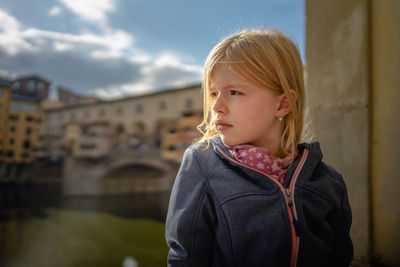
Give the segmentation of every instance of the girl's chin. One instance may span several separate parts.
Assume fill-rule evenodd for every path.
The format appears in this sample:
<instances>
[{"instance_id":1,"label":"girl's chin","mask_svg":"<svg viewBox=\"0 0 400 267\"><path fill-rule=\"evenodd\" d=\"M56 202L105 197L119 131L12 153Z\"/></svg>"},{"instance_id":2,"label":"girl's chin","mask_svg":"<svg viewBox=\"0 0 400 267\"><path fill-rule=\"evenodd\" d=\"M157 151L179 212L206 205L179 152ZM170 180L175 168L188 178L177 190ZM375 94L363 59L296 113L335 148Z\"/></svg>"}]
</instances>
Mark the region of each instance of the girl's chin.
<instances>
[{"instance_id":1,"label":"girl's chin","mask_svg":"<svg viewBox=\"0 0 400 267\"><path fill-rule=\"evenodd\" d=\"M236 141L236 143L234 140L230 140L230 139L225 137L222 135L220 135L221 139L221 141L222 141L224 145L231 147L238 145L242 144Z\"/></svg>"}]
</instances>

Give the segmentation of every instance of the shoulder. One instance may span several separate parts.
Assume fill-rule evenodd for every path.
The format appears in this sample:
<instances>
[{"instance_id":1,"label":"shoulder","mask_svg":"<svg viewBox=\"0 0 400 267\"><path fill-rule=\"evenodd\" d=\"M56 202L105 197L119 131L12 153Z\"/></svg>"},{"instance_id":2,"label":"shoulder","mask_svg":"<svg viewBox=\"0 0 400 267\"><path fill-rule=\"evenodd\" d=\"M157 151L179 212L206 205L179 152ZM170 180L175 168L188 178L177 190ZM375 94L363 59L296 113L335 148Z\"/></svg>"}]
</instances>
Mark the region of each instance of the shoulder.
<instances>
[{"instance_id":1,"label":"shoulder","mask_svg":"<svg viewBox=\"0 0 400 267\"><path fill-rule=\"evenodd\" d=\"M306 189L310 192L314 192L318 194L322 197L330 200L335 202L343 197L343 195L347 193L345 182L340 172L329 164L321 160L323 156L319 144L320 143L316 142L309 144L302 144L302 147L306 148L309 152L308 158L305 165L305 169L303 173L302 178L299 182L300 187Z\"/></svg>"},{"instance_id":2,"label":"shoulder","mask_svg":"<svg viewBox=\"0 0 400 267\"><path fill-rule=\"evenodd\" d=\"M202 142L195 143L191 145L186 149L183 157L183 161L188 158L195 158L200 161L202 161L206 159L215 155L213 143L206 141L204 141Z\"/></svg>"},{"instance_id":3,"label":"shoulder","mask_svg":"<svg viewBox=\"0 0 400 267\"><path fill-rule=\"evenodd\" d=\"M312 172L312 178L317 179L327 179L330 181L335 181L339 183L344 185L344 182L342 176L339 171L338 171L333 167L327 163L322 160L323 156L320 146L320 142L315 142L307 144L307 143L300 144L299 148L300 150L307 149L308 151L308 161L306 164L306 166L314 170Z\"/></svg>"},{"instance_id":4,"label":"shoulder","mask_svg":"<svg viewBox=\"0 0 400 267\"><path fill-rule=\"evenodd\" d=\"M184 152L180 168L177 176L182 176L182 174L187 177L191 177L194 176L198 177L199 175L204 176L204 173L207 168L208 164L207 158L208 160L212 155L214 153L210 143L208 146L206 141L200 143L196 143L189 146Z\"/></svg>"},{"instance_id":5,"label":"shoulder","mask_svg":"<svg viewBox=\"0 0 400 267\"><path fill-rule=\"evenodd\" d=\"M316 172L320 173L318 174L320 175L328 177L337 181L338 182L342 183L343 181L342 174L333 167L327 163L323 161L321 161L316 167Z\"/></svg>"}]
</instances>

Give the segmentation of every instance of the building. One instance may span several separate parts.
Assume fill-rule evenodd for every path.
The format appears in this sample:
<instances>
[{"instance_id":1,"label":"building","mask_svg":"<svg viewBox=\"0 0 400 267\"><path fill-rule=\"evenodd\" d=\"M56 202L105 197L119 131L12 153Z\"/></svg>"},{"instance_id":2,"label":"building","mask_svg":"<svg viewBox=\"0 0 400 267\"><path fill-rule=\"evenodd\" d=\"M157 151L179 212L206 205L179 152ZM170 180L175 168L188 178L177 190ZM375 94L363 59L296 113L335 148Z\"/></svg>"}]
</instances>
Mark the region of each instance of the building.
<instances>
[{"instance_id":1,"label":"building","mask_svg":"<svg viewBox=\"0 0 400 267\"><path fill-rule=\"evenodd\" d=\"M14 94L11 88L15 83L8 80L0 80L0 169L0 177L3 178L18 176L18 172L24 164L32 163L36 158L36 151L40 133L43 129L43 114L40 109L40 99L41 95L37 92L39 97L35 97L31 94L20 95Z\"/></svg>"},{"instance_id":2,"label":"building","mask_svg":"<svg viewBox=\"0 0 400 267\"><path fill-rule=\"evenodd\" d=\"M71 153L74 157L81 158L100 158L108 155L111 151L113 145L112 141L114 132L112 127L110 127L110 123L105 121L101 122L97 122L90 123L78 125L80 124L69 124L67 127L66 135L63 141L64 148L68 148Z\"/></svg>"},{"instance_id":3,"label":"building","mask_svg":"<svg viewBox=\"0 0 400 267\"><path fill-rule=\"evenodd\" d=\"M146 149L148 148L159 149L162 142L161 132L163 128L175 122L179 121L183 114L193 112L198 112L202 110L201 87L199 83L195 85L182 88L175 88L109 101L93 101L81 102L78 104L60 107L55 107L46 111L46 118L44 134L44 139L49 140L47 150L51 153L50 157L57 157L52 154L61 155L63 150L67 147L74 156L94 155L94 151L101 148L104 153L107 146L110 149L124 149L131 148ZM85 133L86 129L89 133L93 128L101 131L98 128L106 124L112 134L107 134L111 139L108 146L100 143L106 142L104 138L96 138L97 141L88 139ZM80 126L82 133L73 142L81 144L84 149L73 148L68 138L65 139L67 128L73 127L70 125Z\"/></svg>"},{"instance_id":4,"label":"building","mask_svg":"<svg viewBox=\"0 0 400 267\"><path fill-rule=\"evenodd\" d=\"M57 89L58 93L58 100L65 105L74 105L79 104L84 97L85 96L81 95L75 93L71 90L61 86L60 85Z\"/></svg>"},{"instance_id":5,"label":"building","mask_svg":"<svg viewBox=\"0 0 400 267\"><path fill-rule=\"evenodd\" d=\"M9 81L7 80L0 80L0 162L5 154L5 148L6 138L7 128L8 116L10 97L11 91L9 88Z\"/></svg>"},{"instance_id":6,"label":"building","mask_svg":"<svg viewBox=\"0 0 400 267\"><path fill-rule=\"evenodd\" d=\"M39 108L39 99L25 96L11 95L8 113L8 116L5 121L5 128L3 154L2 161L6 163L32 163L35 159L35 150L42 124L43 119L43 115Z\"/></svg>"},{"instance_id":7,"label":"building","mask_svg":"<svg viewBox=\"0 0 400 267\"><path fill-rule=\"evenodd\" d=\"M37 98L41 100L47 99L49 94L49 92L50 82L37 75L30 75L32 76L28 76L20 77L13 81L11 86L12 90L12 94L23 96L27 96Z\"/></svg>"},{"instance_id":8,"label":"building","mask_svg":"<svg viewBox=\"0 0 400 267\"><path fill-rule=\"evenodd\" d=\"M186 148L192 144L195 140L201 138L201 133L197 130L197 126L202 122L203 115L201 111L195 112L185 112L182 116L177 122L167 126L162 131L161 153L161 157L166 159L179 160L181 159Z\"/></svg>"}]
</instances>

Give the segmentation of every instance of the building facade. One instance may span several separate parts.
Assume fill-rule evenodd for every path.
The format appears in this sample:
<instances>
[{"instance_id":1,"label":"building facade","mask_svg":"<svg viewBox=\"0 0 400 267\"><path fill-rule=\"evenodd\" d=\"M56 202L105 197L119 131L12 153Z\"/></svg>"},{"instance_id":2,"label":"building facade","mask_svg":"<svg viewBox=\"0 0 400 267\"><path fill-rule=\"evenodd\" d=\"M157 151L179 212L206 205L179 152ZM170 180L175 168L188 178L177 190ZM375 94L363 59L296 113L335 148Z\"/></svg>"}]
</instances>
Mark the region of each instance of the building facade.
<instances>
[{"instance_id":1,"label":"building facade","mask_svg":"<svg viewBox=\"0 0 400 267\"><path fill-rule=\"evenodd\" d=\"M162 129L179 121L184 114L202 111L201 85L197 84L183 88L177 88L109 101L86 102L74 105L65 106L60 108L51 108L46 111L45 127L43 137L46 142L46 150L53 154L49 156L55 158L54 154L62 155L64 149L78 157L82 156L95 157L101 154L106 154L106 149L124 149L131 148L146 149L151 148L159 149L162 145ZM68 129L75 129L80 128L79 134L72 137Z\"/></svg>"},{"instance_id":2,"label":"building facade","mask_svg":"<svg viewBox=\"0 0 400 267\"><path fill-rule=\"evenodd\" d=\"M9 81L2 80L0 86L0 114L1 118L0 133L0 161L7 164L17 164L30 163L34 161L36 156L35 153L36 147L41 129L43 120L43 114L39 108L39 103L40 99L31 97L11 94L10 85Z\"/></svg>"},{"instance_id":3,"label":"building facade","mask_svg":"<svg viewBox=\"0 0 400 267\"><path fill-rule=\"evenodd\" d=\"M19 95L28 96L40 99L41 100L47 99L49 94L49 88L51 83L43 78L37 75L32 75L28 76L20 77L13 81L11 86L12 90L12 94Z\"/></svg>"},{"instance_id":4,"label":"building facade","mask_svg":"<svg viewBox=\"0 0 400 267\"><path fill-rule=\"evenodd\" d=\"M8 114L11 90L9 88L9 81L7 80L0 80L0 159L1 161L5 153L6 136L7 130Z\"/></svg>"}]
</instances>

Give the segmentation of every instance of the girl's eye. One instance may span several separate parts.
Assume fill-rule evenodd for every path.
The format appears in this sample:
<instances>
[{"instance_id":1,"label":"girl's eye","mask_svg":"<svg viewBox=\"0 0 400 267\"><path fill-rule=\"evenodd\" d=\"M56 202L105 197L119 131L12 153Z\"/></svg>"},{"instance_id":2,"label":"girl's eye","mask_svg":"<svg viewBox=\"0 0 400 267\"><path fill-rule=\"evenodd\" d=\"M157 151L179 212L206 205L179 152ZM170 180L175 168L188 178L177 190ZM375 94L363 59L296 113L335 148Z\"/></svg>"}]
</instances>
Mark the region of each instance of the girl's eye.
<instances>
[{"instance_id":1,"label":"girl's eye","mask_svg":"<svg viewBox=\"0 0 400 267\"><path fill-rule=\"evenodd\" d=\"M216 98L218 96L218 92L210 92L210 96L213 98Z\"/></svg>"},{"instance_id":2,"label":"girl's eye","mask_svg":"<svg viewBox=\"0 0 400 267\"><path fill-rule=\"evenodd\" d=\"M234 90L231 90L230 93L232 95L241 95L242 93L238 91Z\"/></svg>"}]
</instances>

